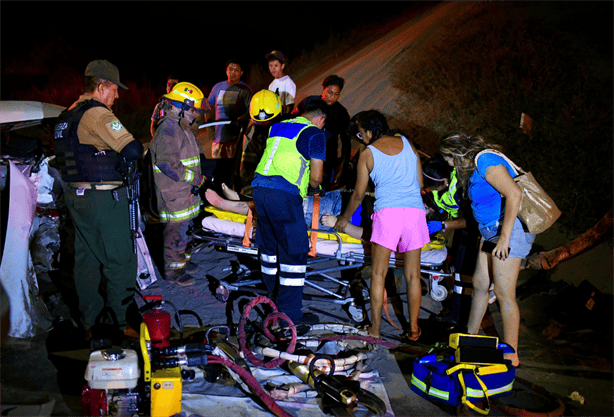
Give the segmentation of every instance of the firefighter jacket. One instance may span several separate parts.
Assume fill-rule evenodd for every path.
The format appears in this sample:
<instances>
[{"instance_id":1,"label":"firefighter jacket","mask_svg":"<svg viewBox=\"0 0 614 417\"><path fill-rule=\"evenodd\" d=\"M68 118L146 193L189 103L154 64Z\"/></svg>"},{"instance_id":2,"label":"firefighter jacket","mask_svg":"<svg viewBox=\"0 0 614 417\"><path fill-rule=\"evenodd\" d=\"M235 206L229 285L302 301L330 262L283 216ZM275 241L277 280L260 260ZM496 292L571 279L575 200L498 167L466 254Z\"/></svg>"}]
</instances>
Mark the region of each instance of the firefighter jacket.
<instances>
[{"instance_id":1,"label":"firefighter jacket","mask_svg":"<svg viewBox=\"0 0 614 417\"><path fill-rule=\"evenodd\" d=\"M175 112L171 112L164 118L156 131L150 147L159 215L162 222L181 222L196 217L200 210L201 200L198 194L192 196L192 187L202 185L204 178L201 172L200 159L200 148L186 120L177 116Z\"/></svg>"},{"instance_id":2,"label":"firefighter jacket","mask_svg":"<svg viewBox=\"0 0 614 417\"><path fill-rule=\"evenodd\" d=\"M297 117L297 118L280 122L271 127L270 133L264 153L256 169L256 173L267 176L273 176L277 175L281 176L291 183L295 185L299 190L301 197L306 198L310 177L310 161L304 158L297 149L296 144L299 136L305 129L311 126L315 126L310 121L303 117Z\"/></svg>"}]
</instances>

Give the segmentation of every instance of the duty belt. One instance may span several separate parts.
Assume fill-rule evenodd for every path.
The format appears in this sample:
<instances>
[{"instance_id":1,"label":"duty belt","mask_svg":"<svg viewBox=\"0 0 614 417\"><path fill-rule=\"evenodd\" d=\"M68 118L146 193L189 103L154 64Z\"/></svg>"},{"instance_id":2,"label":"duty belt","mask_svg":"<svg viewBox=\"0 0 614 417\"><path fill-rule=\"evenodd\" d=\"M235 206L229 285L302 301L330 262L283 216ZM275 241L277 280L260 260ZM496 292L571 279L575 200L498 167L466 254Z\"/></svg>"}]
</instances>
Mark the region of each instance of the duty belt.
<instances>
[{"instance_id":1,"label":"duty belt","mask_svg":"<svg viewBox=\"0 0 614 417\"><path fill-rule=\"evenodd\" d=\"M74 182L68 183L69 187L77 189L84 189L107 190L113 190L122 186L122 182L119 181L115 182L111 181L111 182L98 183L98 182L94 183L88 182Z\"/></svg>"}]
</instances>

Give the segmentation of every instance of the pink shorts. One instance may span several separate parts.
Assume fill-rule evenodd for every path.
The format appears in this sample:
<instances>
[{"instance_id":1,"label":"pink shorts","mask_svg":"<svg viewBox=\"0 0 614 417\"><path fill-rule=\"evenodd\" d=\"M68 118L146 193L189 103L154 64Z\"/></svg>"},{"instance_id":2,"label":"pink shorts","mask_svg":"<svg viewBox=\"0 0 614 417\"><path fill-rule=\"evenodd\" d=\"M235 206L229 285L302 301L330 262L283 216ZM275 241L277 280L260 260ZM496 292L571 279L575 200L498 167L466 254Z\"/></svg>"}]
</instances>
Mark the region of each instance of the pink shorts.
<instances>
[{"instance_id":1,"label":"pink shorts","mask_svg":"<svg viewBox=\"0 0 614 417\"><path fill-rule=\"evenodd\" d=\"M421 248L430 241L426 220L426 214L424 210L412 208L384 208L376 212L372 215L373 227L371 242L376 243L395 252L401 253Z\"/></svg>"}]
</instances>

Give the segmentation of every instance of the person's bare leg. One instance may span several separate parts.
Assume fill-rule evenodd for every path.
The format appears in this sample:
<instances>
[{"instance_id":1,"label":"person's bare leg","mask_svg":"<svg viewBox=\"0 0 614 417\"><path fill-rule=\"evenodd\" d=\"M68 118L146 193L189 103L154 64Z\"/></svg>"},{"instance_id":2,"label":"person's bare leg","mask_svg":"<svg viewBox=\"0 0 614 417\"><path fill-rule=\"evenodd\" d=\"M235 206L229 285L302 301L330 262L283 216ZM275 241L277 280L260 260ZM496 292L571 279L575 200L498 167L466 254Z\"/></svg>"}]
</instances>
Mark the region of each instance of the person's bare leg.
<instances>
[{"instance_id":1,"label":"person's bare leg","mask_svg":"<svg viewBox=\"0 0 614 417\"><path fill-rule=\"evenodd\" d=\"M248 203L240 201L230 201L223 198L219 196L216 192L211 189L207 189L205 194L207 201L217 208L228 211L240 214L247 215L249 208Z\"/></svg>"},{"instance_id":2,"label":"person's bare leg","mask_svg":"<svg viewBox=\"0 0 614 417\"><path fill-rule=\"evenodd\" d=\"M518 366L519 362L518 353L518 343L520 316L519 309L516 298L516 286L521 263L521 259L517 258L509 258L503 261L493 257L493 271L494 291L499 303L503 327L503 340L513 348L515 352L514 354L506 354L505 358L511 360L513 366Z\"/></svg>"},{"instance_id":3,"label":"person's bare leg","mask_svg":"<svg viewBox=\"0 0 614 417\"><path fill-rule=\"evenodd\" d=\"M222 183L222 189L226 199L233 201L239 201L240 199L239 194L235 191L231 189L224 183Z\"/></svg>"},{"instance_id":4,"label":"person's bare leg","mask_svg":"<svg viewBox=\"0 0 614 417\"><path fill-rule=\"evenodd\" d=\"M472 280L473 288L471 306L468 322L468 334L478 334L482 320L486 311L488 304L488 297L490 284L489 265L489 259L492 255L479 251L475 272Z\"/></svg>"},{"instance_id":5,"label":"person's bare leg","mask_svg":"<svg viewBox=\"0 0 614 417\"><path fill-rule=\"evenodd\" d=\"M378 338L380 337L384 291L385 278L389 267L389 262L391 250L372 242L372 268L370 290L371 318L372 322L368 332L370 336Z\"/></svg>"},{"instance_id":6,"label":"person's bare leg","mask_svg":"<svg viewBox=\"0 0 614 417\"><path fill-rule=\"evenodd\" d=\"M410 334L408 335L408 339L414 341L418 340L421 332L418 326L418 318L420 310L422 292L420 272L420 264L421 248L413 250L403 253L404 271L408 294L408 305L410 328Z\"/></svg>"},{"instance_id":7,"label":"person's bare leg","mask_svg":"<svg viewBox=\"0 0 614 417\"><path fill-rule=\"evenodd\" d=\"M358 226L348 223L344 231L348 235L354 238L358 239L362 239L363 229L362 227ZM325 213L321 218L321 223L325 226L330 227L334 227L337 220L337 216L327 213Z\"/></svg>"}]
</instances>

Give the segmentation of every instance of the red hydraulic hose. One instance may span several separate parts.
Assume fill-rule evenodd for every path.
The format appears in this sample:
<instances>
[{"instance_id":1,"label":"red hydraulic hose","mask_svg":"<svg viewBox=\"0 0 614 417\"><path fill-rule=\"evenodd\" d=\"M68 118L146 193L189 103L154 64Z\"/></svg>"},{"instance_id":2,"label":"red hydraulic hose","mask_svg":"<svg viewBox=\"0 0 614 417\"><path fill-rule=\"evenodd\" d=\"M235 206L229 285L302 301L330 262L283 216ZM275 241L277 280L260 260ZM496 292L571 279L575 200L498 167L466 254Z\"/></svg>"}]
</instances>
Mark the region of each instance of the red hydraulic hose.
<instances>
[{"instance_id":1,"label":"red hydraulic hose","mask_svg":"<svg viewBox=\"0 0 614 417\"><path fill-rule=\"evenodd\" d=\"M256 378L249 372L245 369L231 361L220 357L210 355L208 358L209 363L216 364L220 364L229 367L241 377L251 389L255 395L256 395L262 400L272 413L279 417L292 417L292 415L287 412L277 404L273 398L262 388Z\"/></svg>"},{"instance_id":2,"label":"red hydraulic hose","mask_svg":"<svg viewBox=\"0 0 614 417\"><path fill-rule=\"evenodd\" d=\"M297 334L296 329L293 323L284 313L280 313L274 303L266 297L262 296L258 296L248 303L244 309L238 327L238 337L241 351L250 362L257 366L264 367L268 369L276 367L282 364L286 360L281 358L276 358L266 363L258 359L251 350L247 348L245 329L245 323L252 308L256 305L262 303L268 303L272 308L274 313L265 318L264 326L265 328L265 334L270 340L274 341L275 337L268 330L266 326L272 321L276 321L277 319L281 319L287 322L292 332L292 337L287 353L293 353L296 345Z\"/></svg>"}]
</instances>

